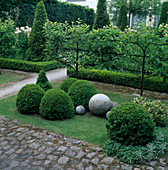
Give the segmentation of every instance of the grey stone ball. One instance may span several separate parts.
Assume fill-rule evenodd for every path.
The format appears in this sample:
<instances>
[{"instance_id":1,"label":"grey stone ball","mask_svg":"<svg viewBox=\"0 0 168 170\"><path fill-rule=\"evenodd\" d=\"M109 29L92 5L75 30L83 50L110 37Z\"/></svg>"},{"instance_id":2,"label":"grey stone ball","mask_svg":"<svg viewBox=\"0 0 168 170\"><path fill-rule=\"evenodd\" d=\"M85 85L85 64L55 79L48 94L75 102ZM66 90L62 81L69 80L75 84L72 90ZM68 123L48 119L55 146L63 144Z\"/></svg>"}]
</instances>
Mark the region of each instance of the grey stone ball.
<instances>
[{"instance_id":1,"label":"grey stone ball","mask_svg":"<svg viewBox=\"0 0 168 170\"><path fill-rule=\"evenodd\" d=\"M119 105L117 104L119 103L112 101L111 101L111 109Z\"/></svg>"},{"instance_id":2,"label":"grey stone ball","mask_svg":"<svg viewBox=\"0 0 168 170\"><path fill-rule=\"evenodd\" d=\"M77 106L75 110L77 114L82 115L86 114L85 113L85 109L82 105L78 105L80 106Z\"/></svg>"},{"instance_id":3,"label":"grey stone ball","mask_svg":"<svg viewBox=\"0 0 168 170\"><path fill-rule=\"evenodd\" d=\"M110 112L109 110L106 114L106 119L108 119L108 116Z\"/></svg>"},{"instance_id":4,"label":"grey stone ball","mask_svg":"<svg viewBox=\"0 0 168 170\"><path fill-rule=\"evenodd\" d=\"M89 108L92 114L98 116L104 116L105 118L107 111L111 110L111 105L112 105L111 101L108 96L107 96L103 94L97 94L93 96L92 97L89 102Z\"/></svg>"}]
</instances>

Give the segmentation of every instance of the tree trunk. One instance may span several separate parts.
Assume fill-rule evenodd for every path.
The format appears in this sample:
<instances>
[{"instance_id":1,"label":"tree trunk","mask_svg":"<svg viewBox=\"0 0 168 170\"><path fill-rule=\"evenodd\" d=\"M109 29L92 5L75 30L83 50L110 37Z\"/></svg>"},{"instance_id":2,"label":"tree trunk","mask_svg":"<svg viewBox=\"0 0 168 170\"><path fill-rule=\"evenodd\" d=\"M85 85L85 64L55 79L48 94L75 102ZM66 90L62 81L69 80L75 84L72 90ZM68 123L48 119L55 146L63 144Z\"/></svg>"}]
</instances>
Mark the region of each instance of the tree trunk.
<instances>
[{"instance_id":1,"label":"tree trunk","mask_svg":"<svg viewBox=\"0 0 168 170\"><path fill-rule=\"evenodd\" d=\"M76 56L76 78L78 78L78 67L79 53L79 45L77 41L77 45Z\"/></svg>"},{"instance_id":2,"label":"tree trunk","mask_svg":"<svg viewBox=\"0 0 168 170\"><path fill-rule=\"evenodd\" d=\"M142 70L141 74L142 73L141 87L141 94L139 95L143 96L143 93L144 81L145 67L145 61L146 55L144 55L143 57L143 61L142 65L143 63Z\"/></svg>"}]
</instances>

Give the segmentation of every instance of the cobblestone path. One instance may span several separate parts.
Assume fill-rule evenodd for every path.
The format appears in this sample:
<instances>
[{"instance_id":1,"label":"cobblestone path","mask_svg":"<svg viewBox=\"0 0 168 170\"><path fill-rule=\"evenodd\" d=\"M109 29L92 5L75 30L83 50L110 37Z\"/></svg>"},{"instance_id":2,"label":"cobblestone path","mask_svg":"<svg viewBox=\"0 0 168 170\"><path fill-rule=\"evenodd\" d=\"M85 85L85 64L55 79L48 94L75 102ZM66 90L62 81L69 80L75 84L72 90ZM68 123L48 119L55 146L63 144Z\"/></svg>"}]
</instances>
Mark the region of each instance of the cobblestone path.
<instances>
[{"instance_id":1,"label":"cobblestone path","mask_svg":"<svg viewBox=\"0 0 168 170\"><path fill-rule=\"evenodd\" d=\"M80 140L73 139L45 130L40 129L35 127L23 124L17 121L12 121L0 115L0 169L3 170L41 170L49 169L54 170L70 170L74 169L79 170L93 170L102 169L113 170L117 169L130 170L138 170L142 169L155 170L168 170L168 157L159 159L159 160L152 161L147 165L142 166L125 164L111 157L103 156L102 150L101 148Z\"/></svg>"}]
</instances>

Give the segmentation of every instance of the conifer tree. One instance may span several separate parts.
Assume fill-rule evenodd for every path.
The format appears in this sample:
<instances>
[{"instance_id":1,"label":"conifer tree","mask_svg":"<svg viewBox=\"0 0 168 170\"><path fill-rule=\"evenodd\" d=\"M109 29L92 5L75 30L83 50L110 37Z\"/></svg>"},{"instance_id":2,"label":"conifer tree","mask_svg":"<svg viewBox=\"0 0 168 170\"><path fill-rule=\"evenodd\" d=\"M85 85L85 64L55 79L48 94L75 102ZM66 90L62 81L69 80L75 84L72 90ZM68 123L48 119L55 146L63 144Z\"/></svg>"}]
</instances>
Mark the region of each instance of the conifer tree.
<instances>
[{"instance_id":1,"label":"conifer tree","mask_svg":"<svg viewBox=\"0 0 168 170\"><path fill-rule=\"evenodd\" d=\"M117 22L117 25L123 32L124 30L128 24L127 15L127 8L125 4L122 4L120 8L119 15Z\"/></svg>"},{"instance_id":2,"label":"conifer tree","mask_svg":"<svg viewBox=\"0 0 168 170\"><path fill-rule=\"evenodd\" d=\"M46 76L46 74L44 70L41 70L39 73L36 83L37 84L44 90L46 91L50 89L52 89L52 85L51 84L48 80Z\"/></svg>"},{"instance_id":3,"label":"conifer tree","mask_svg":"<svg viewBox=\"0 0 168 170\"><path fill-rule=\"evenodd\" d=\"M168 24L168 1L164 1L166 2L163 2L162 8L159 21L158 26L158 28L160 24L165 24L163 25Z\"/></svg>"},{"instance_id":4,"label":"conifer tree","mask_svg":"<svg viewBox=\"0 0 168 170\"><path fill-rule=\"evenodd\" d=\"M31 32L29 37L28 46L29 47L26 52L26 54L27 60L32 61L43 61L45 55L44 54L45 42L44 29L44 25L48 18L47 19L47 15L44 3L42 2L44 1L40 1L37 5L35 15Z\"/></svg>"},{"instance_id":5,"label":"conifer tree","mask_svg":"<svg viewBox=\"0 0 168 170\"><path fill-rule=\"evenodd\" d=\"M110 24L109 16L107 12L107 6L106 8L107 3L106 5L106 0L98 0L97 9L94 23L93 28L93 29L104 28L102 27Z\"/></svg>"}]
</instances>

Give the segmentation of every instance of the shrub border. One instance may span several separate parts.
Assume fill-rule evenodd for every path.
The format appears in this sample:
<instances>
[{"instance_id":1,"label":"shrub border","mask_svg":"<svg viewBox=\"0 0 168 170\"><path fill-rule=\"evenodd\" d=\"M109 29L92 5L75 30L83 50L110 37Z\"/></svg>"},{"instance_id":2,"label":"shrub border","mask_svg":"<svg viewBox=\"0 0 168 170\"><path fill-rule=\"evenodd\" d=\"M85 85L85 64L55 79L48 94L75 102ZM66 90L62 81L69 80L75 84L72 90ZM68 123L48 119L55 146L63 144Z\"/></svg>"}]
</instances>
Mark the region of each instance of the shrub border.
<instances>
[{"instance_id":1,"label":"shrub border","mask_svg":"<svg viewBox=\"0 0 168 170\"><path fill-rule=\"evenodd\" d=\"M30 72L39 72L41 70L49 71L54 69L63 68L64 66L60 62L56 61L39 62L35 62L20 60L10 59L4 58L0 58L0 68L5 69L10 69L23 71Z\"/></svg>"},{"instance_id":2,"label":"shrub border","mask_svg":"<svg viewBox=\"0 0 168 170\"><path fill-rule=\"evenodd\" d=\"M111 84L113 84L125 86L136 88L140 88L141 86L141 80L138 76L138 75L130 73L124 73L108 71L104 70L92 69L85 69L83 68L79 70L78 77L80 79L84 79L88 80L101 82ZM168 93L168 81L165 83L164 84L162 79L163 78L161 78L154 76L153 77L147 78L144 81L144 89L146 90L162 92ZM71 69L67 69L67 72L68 76L73 77L75 77L75 71Z\"/></svg>"}]
</instances>

